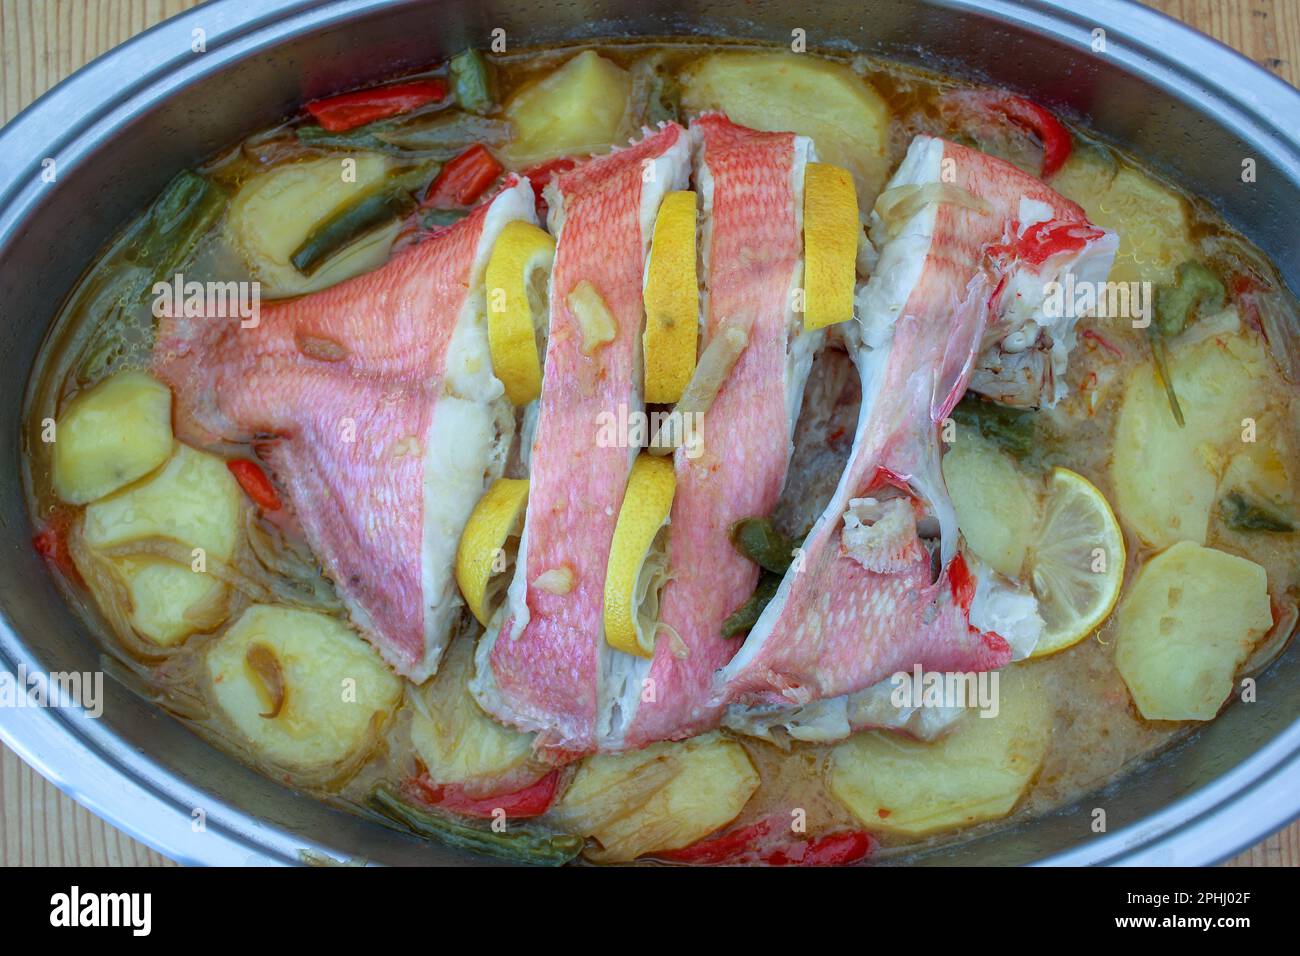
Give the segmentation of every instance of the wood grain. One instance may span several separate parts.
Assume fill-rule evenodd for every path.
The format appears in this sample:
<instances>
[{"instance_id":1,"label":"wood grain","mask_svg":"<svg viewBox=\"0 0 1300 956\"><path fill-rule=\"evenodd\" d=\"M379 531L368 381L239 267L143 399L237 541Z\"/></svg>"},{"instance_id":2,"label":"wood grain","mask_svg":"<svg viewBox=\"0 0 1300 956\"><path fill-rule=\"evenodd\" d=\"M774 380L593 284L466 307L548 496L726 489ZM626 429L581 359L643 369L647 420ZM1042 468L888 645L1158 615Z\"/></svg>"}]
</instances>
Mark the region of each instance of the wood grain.
<instances>
[{"instance_id":1,"label":"wood grain","mask_svg":"<svg viewBox=\"0 0 1300 956\"><path fill-rule=\"evenodd\" d=\"M199 0L0 0L0 122L5 122L56 82L103 52L165 18L195 5ZM0 746L0 865L171 865L168 860L111 827L61 793L8 750ZM1300 0L1156 0L1151 5L1198 28L1242 52L1292 84L1300 87ZM1300 866L1300 823L1296 823L1231 861L1230 866Z\"/></svg>"}]
</instances>

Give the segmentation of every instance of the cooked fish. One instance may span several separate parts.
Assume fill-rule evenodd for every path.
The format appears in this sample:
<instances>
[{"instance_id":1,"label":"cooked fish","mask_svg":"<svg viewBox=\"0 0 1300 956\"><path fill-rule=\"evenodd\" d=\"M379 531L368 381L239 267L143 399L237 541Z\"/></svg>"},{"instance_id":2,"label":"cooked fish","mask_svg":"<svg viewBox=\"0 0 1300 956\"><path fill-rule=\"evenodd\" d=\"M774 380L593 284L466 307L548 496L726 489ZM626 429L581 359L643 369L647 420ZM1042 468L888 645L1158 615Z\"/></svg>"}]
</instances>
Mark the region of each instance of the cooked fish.
<instances>
[{"instance_id":1,"label":"cooked fish","mask_svg":"<svg viewBox=\"0 0 1300 956\"><path fill-rule=\"evenodd\" d=\"M1031 290L1069 267L1105 277L1115 237L1089 224L1081 209L1009 164L957 144L923 136L915 139L883 198L903 187L942 184L947 188L902 195L893 223L877 213L876 232L882 243L874 274L857 298L857 324L845 334L862 379L863 401L850 461L831 500L809 534L802 551L735 658L718 674L716 699L748 706L799 706L860 691L918 664L926 670L980 671L1003 666L1014 654L1005 636L970 625L974 580L958 545L956 521L939 468L938 429L966 388L986 334L1021 314L1017 290Z\"/></svg>"},{"instance_id":2,"label":"cooked fish","mask_svg":"<svg viewBox=\"0 0 1300 956\"><path fill-rule=\"evenodd\" d=\"M262 307L255 328L217 319L162 319L155 351L155 369L176 393L178 431L188 440L258 441L310 544L357 624L397 672L418 682L434 673L462 604L452 574L454 551L465 521L488 483L499 475L514 430L513 414L491 369L484 318L483 271L496 236L509 220L535 220L533 193L527 182L516 180L455 226L397 255L385 267L312 295Z\"/></svg>"},{"instance_id":3,"label":"cooked fish","mask_svg":"<svg viewBox=\"0 0 1300 956\"><path fill-rule=\"evenodd\" d=\"M611 687L606 746L635 748L656 740L681 738L717 724L721 707L709 699L713 673L735 653L736 641L721 636L721 624L753 592L758 568L735 551L728 533L735 520L772 511L786 481L794 428L812 359L824 333L804 333L792 305L794 289L802 282L802 216L804 167L813 156L810 140L793 134L763 133L735 125L718 113L697 118L690 127L696 150L695 180L703 199L703 273L706 292L704 344L742 318L748 327L748 343L698 427L701 447L676 451L677 490L669 528L669 578L660 598L660 631L653 660L626 657L614 671L619 683Z\"/></svg>"},{"instance_id":4,"label":"cooked fish","mask_svg":"<svg viewBox=\"0 0 1300 956\"><path fill-rule=\"evenodd\" d=\"M597 749L597 720L609 656L622 653L608 647L603 636L603 592L610 546L627 479L639 447L631 442L610 444L598 441L600 415L642 411L642 291L646 254L660 203L667 192L686 186L690 159L687 130L670 122L632 146L559 174L547 189L550 228L558 240L550 294L550 314L540 407L530 455L530 491L516 569L503 607L479 644L472 690L483 708L508 725L539 732L539 748L582 753Z\"/></svg>"}]
</instances>

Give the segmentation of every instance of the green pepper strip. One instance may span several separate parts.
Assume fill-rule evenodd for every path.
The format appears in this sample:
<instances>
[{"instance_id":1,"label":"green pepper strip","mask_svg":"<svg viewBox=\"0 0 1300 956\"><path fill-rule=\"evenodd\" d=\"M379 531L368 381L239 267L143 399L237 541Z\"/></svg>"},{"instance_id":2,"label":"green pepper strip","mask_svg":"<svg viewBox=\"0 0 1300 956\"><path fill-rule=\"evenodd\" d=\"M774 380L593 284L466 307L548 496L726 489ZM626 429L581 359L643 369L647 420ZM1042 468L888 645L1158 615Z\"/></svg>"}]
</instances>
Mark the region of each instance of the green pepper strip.
<instances>
[{"instance_id":1,"label":"green pepper strip","mask_svg":"<svg viewBox=\"0 0 1300 956\"><path fill-rule=\"evenodd\" d=\"M122 263L113 270L113 274L96 281L83 295L97 297L109 288L113 296L107 314L100 323L94 338L88 345L76 373L77 381L84 383L100 379L121 349L120 337L123 311L143 300L157 282L170 280L189 258L197 245L224 213L226 197L224 191L197 173L186 169L172 179L147 212L131 228L121 252Z\"/></svg>"},{"instance_id":2,"label":"green pepper strip","mask_svg":"<svg viewBox=\"0 0 1300 956\"><path fill-rule=\"evenodd\" d=\"M353 242L382 225L405 215L415 208L416 203L410 193L431 177L433 170L422 168L411 173L396 176L379 188L366 194L316 225L293 254L290 261L301 274L309 277L328 259Z\"/></svg>"},{"instance_id":3,"label":"green pepper strip","mask_svg":"<svg viewBox=\"0 0 1300 956\"><path fill-rule=\"evenodd\" d=\"M526 825L513 825L501 834L468 824L448 815L419 809L402 800L387 787L379 786L370 795L370 805L379 813L423 837L436 840L453 847L511 862L552 866L562 865L574 859L582 850L585 841L577 835L557 834Z\"/></svg>"},{"instance_id":4,"label":"green pepper strip","mask_svg":"<svg viewBox=\"0 0 1300 956\"><path fill-rule=\"evenodd\" d=\"M1224 497L1220 505L1221 514L1225 524L1236 531L1247 532L1291 533L1296 530L1293 522L1283 515L1261 504L1249 500L1242 492L1234 490Z\"/></svg>"},{"instance_id":5,"label":"green pepper strip","mask_svg":"<svg viewBox=\"0 0 1300 956\"><path fill-rule=\"evenodd\" d=\"M769 571L782 575L792 563L796 542L777 531L771 521L766 518L752 517L739 520L731 526L730 535L733 544L740 553Z\"/></svg>"},{"instance_id":6,"label":"green pepper strip","mask_svg":"<svg viewBox=\"0 0 1300 956\"><path fill-rule=\"evenodd\" d=\"M494 100L492 92L493 80L491 66L477 49L468 48L451 59L449 66L449 72L456 100L463 109L484 115L491 110Z\"/></svg>"},{"instance_id":7,"label":"green pepper strip","mask_svg":"<svg viewBox=\"0 0 1300 956\"><path fill-rule=\"evenodd\" d=\"M722 637L729 638L746 633L752 628L777 592L783 575L764 570L761 574L755 593L743 605L724 620L721 631Z\"/></svg>"}]
</instances>

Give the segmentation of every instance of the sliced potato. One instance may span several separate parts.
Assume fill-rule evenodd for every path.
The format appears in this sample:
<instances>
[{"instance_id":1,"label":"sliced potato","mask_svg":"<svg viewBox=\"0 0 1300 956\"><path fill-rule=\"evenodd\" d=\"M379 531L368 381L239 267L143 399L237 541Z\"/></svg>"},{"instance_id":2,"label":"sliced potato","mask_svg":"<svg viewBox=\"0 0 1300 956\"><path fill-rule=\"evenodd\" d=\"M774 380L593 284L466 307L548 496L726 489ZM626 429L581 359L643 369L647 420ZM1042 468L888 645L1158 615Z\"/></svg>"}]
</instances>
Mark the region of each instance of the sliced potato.
<instances>
[{"instance_id":1,"label":"sliced potato","mask_svg":"<svg viewBox=\"0 0 1300 956\"><path fill-rule=\"evenodd\" d=\"M57 421L52 464L53 488L60 498L72 504L84 504L108 494L144 476L166 461L172 451L171 392L165 385L144 372L124 370L73 398Z\"/></svg>"},{"instance_id":2,"label":"sliced potato","mask_svg":"<svg viewBox=\"0 0 1300 956\"><path fill-rule=\"evenodd\" d=\"M377 740L377 729L398 704L402 686L367 645L341 621L320 613L254 604L207 650L206 667L215 700L234 729L247 740L255 752L278 766L299 771L322 769L354 757Z\"/></svg>"},{"instance_id":3,"label":"sliced potato","mask_svg":"<svg viewBox=\"0 0 1300 956\"><path fill-rule=\"evenodd\" d=\"M262 294L270 298L301 294L327 287L383 264L400 226L397 222L381 227L334 255L309 276L302 275L291 263L291 257L317 224L381 184L390 169L390 159L371 152L345 156L334 156L278 166L247 181L231 201L226 226L227 241L243 255L251 273L262 283Z\"/></svg>"},{"instance_id":4,"label":"sliced potato","mask_svg":"<svg viewBox=\"0 0 1300 956\"><path fill-rule=\"evenodd\" d=\"M759 784L759 776L743 747L715 733L680 742L656 744L638 752L590 757L582 764L553 814L559 824L569 831L597 839L600 849L586 853L591 859L603 862L629 861L649 853L686 847L736 818Z\"/></svg>"},{"instance_id":5,"label":"sliced potato","mask_svg":"<svg viewBox=\"0 0 1300 956\"><path fill-rule=\"evenodd\" d=\"M130 621L140 634L162 647L174 645L195 632L211 630L223 622L228 612L229 589L215 578L175 563L160 559L121 558L113 562L113 566L125 583L132 607Z\"/></svg>"},{"instance_id":6,"label":"sliced potato","mask_svg":"<svg viewBox=\"0 0 1300 956\"><path fill-rule=\"evenodd\" d=\"M236 548L244 499L237 483L221 459L175 442L173 457L148 480L90 504L85 511L83 536L88 547L101 551L148 538L168 538L188 549L203 548L203 559L230 560ZM150 555L108 557L109 565L125 587L131 603L130 621L139 633L160 646L172 646L194 632L211 630L220 624L227 614L229 589L217 579L192 567Z\"/></svg>"},{"instance_id":7,"label":"sliced potato","mask_svg":"<svg viewBox=\"0 0 1300 956\"><path fill-rule=\"evenodd\" d=\"M831 753L828 784L832 794L852 811L866 829L884 833L918 836L1000 818L1010 813L1039 769L1051 743L1053 710L1039 682L1023 667L1012 667L999 673L999 710L995 718L968 711L954 730L934 743L925 743L885 731L863 731L836 746Z\"/></svg>"},{"instance_id":8,"label":"sliced potato","mask_svg":"<svg viewBox=\"0 0 1300 956\"><path fill-rule=\"evenodd\" d=\"M1098 149L1083 149L1075 152L1052 180L1052 188L1083 206L1091 222L1118 232L1120 243L1109 278L1113 281L1171 282L1177 265L1195 257L1196 249L1191 233L1188 206L1185 200L1150 177L1124 164L1104 158Z\"/></svg>"},{"instance_id":9,"label":"sliced potato","mask_svg":"<svg viewBox=\"0 0 1300 956\"><path fill-rule=\"evenodd\" d=\"M819 161L848 169L854 176L860 208L870 209L884 182L888 170L889 114L887 103L869 83L845 65L804 54L729 51L710 54L688 65L682 76L682 106L691 113L719 109L737 124L765 131L793 131L813 139Z\"/></svg>"},{"instance_id":10,"label":"sliced potato","mask_svg":"<svg viewBox=\"0 0 1300 956\"><path fill-rule=\"evenodd\" d=\"M505 153L512 166L526 166L554 157L603 151L620 138L631 87L630 75L620 66L588 49L574 57L557 69L518 90L505 106L505 115L514 125L514 137Z\"/></svg>"},{"instance_id":11,"label":"sliced potato","mask_svg":"<svg viewBox=\"0 0 1300 956\"><path fill-rule=\"evenodd\" d=\"M1265 410L1272 372L1271 362L1261 341L1254 334L1222 336L1172 351L1170 368L1186 427L1177 426L1152 362L1136 367L1129 375L1116 429L1111 468L1117 508L1124 522L1149 545L1162 548L1182 539L1204 544L1210 515L1227 458L1247 447L1242 441L1243 418L1259 418Z\"/></svg>"},{"instance_id":12,"label":"sliced potato","mask_svg":"<svg viewBox=\"0 0 1300 956\"><path fill-rule=\"evenodd\" d=\"M541 774L529 772L533 737L504 726L487 716L468 691L468 683L474 668L474 642L463 638L453 641L435 679L424 695L425 709L415 711L411 726L411 742L434 784L463 784L477 781L510 779L523 786Z\"/></svg>"},{"instance_id":13,"label":"sliced potato","mask_svg":"<svg viewBox=\"0 0 1300 956\"><path fill-rule=\"evenodd\" d=\"M1261 636L1273 626L1265 569L1247 559L1182 541L1146 562L1119 608L1115 662L1141 714L1149 720L1212 720L1231 692L1235 674Z\"/></svg>"},{"instance_id":14,"label":"sliced potato","mask_svg":"<svg viewBox=\"0 0 1300 956\"><path fill-rule=\"evenodd\" d=\"M170 538L190 547L204 549L207 555L226 561L233 555L238 536L243 498L238 484L221 459L178 443L171 460L148 480L87 506L85 517L85 540L90 546L101 550L140 539L156 537Z\"/></svg>"},{"instance_id":15,"label":"sliced potato","mask_svg":"<svg viewBox=\"0 0 1300 956\"><path fill-rule=\"evenodd\" d=\"M957 516L958 526L973 552L1000 573L1014 579L1020 577L1027 549L1042 518L1042 498L1040 492L1009 456L970 429L966 428L943 458L942 470Z\"/></svg>"}]
</instances>

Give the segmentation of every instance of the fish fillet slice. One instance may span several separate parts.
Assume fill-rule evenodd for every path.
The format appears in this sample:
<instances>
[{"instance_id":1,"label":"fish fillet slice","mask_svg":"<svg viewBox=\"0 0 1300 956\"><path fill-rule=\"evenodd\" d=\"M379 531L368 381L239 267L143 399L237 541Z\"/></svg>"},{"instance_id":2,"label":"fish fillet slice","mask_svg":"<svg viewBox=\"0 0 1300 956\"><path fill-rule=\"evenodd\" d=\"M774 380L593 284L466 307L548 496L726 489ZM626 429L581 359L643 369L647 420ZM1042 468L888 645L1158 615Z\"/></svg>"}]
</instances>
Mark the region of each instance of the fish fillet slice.
<instances>
[{"instance_id":1,"label":"fish fillet slice","mask_svg":"<svg viewBox=\"0 0 1300 956\"><path fill-rule=\"evenodd\" d=\"M513 432L513 419L500 382L492 375L485 330L482 273L496 237L507 221L536 219L530 185L513 179L497 196L451 228L396 255L386 266L316 294L261 307L260 324L252 329L213 319L163 319L154 356L156 369L176 392L178 426L192 440L264 441L266 459L284 488L308 541L358 625L397 672L418 682L434 673L461 604L452 575L453 554L465 521L487 483L498 475Z\"/></svg>"},{"instance_id":2,"label":"fish fillet slice","mask_svg":"<svg viewBox=\"0 0 1300 956\"><path fill-rule=\"evenodd\" d=\"M472 689L483 708L502 721L538 733L538 748L583 753L596 749L598 707L607 657L613 653L603 638L603 589L610 544L637 447L603 446L599 439L601 417L642 412L641 338L643 325L642 285L646 254L659 206L667 192L685 187L689 162L687 131L670 123L626 149L593 160L556 178L549 189L550 223L558 241L550 294L550 320L540 408L530 460L530 492L516 570L502 610L480 643ZM582 327L565 300L584 279L595 287L615 321L615 338L584 355Z\"/></svg>"},{"instance_id":3,"label":"fish fillet slice","mask_svg":"<svg viewBox=\"0 0 1300 956\"><path fill-rule=\"evenodd\" d=\"M691 134L696 146L695 178L704 204L703 271L707 292L704 345L728 324L742 318L750 322L749 342L701 424L702 452L692 459L683 447L676 452L677 487L670 523L670 577L660 597L660 628L652 661L629 658L610 697L605 745L611 749L640 747L652 741L693 735L717 723L721 708L709 700L713 675L736 651L737 641L721 637L721 624L753 591L758 569L736 552L728 536L731 524L742 517L771 512L784 485L792 448L792 434L811 361L824 333L802 334L791 291L802 281L802 215L804 171L812 150L808 139L791 134L759 132L734 125L720 115L705 115L692 123Z\"/></svg>"},{"instance_id":4,"label":"fish fillet slice","mask_svg":"<svg viewBox=\"0 0 1300 956\"><path fill-rule=\"evenodd\" d=\"M978 198L972 204L929 203L916 212L884 246L874 275L858 297L858 325L845 332L863 383L863 401L850 461L830 502L808 536L802 553L737 655L718 675L718 698L744 706L799 705L858 692L919 663L926 671L980 671L1002 666L1012 658L1012 648L1001 636L970 627L971 576L963 557L955 554L958 529L940 472L937 428L963 392L987 327L1013 305L1003 293L1025 284L1024 275L1058 274L1064 261L1086 264L1088 276L1105 278L1114 237L1090 226L1080 208L1007 163L953 143L918 136L890 186L947 182ZM841 546L845 515L851 500L901 485L921 501L940 527L940 575L932 584L931 557L926 548L913 548L913 558L891 572L869 570Z\"/></svg>"}]
</instances>

